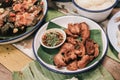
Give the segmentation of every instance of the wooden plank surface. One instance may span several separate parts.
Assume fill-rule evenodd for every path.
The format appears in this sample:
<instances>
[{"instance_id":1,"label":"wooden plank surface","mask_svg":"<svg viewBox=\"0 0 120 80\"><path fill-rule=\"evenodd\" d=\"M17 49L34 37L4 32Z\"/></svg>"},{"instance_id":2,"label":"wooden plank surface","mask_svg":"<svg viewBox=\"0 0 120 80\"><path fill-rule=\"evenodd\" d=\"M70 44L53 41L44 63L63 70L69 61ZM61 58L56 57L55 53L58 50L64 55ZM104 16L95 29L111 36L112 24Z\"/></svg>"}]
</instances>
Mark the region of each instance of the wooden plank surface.
<instances>
[{"instance_id":1,"label":"wooden plank surface","mask_svg":"<svg viewBox=\"0 0 120 80\"><path fill-rule=\"evenodd\" d=\"M27 56L13 46L11 45L3 45L1 46L0 47L0 63L4 65L6 68L12 72L13 71L19 71L27 64L33 60Z\"/></svg>"},{"instance_id":2,"label":"wooden plank surface","mask_svg":"<svg viewBox=\"0 0 120 80\"><path fill-rule=\"evenodd\" d=\"M5 65L4 67L1 63L0 66L0 80L12 80L12 74L6 67L5 69Z\"/></svg>"}]
</instances>

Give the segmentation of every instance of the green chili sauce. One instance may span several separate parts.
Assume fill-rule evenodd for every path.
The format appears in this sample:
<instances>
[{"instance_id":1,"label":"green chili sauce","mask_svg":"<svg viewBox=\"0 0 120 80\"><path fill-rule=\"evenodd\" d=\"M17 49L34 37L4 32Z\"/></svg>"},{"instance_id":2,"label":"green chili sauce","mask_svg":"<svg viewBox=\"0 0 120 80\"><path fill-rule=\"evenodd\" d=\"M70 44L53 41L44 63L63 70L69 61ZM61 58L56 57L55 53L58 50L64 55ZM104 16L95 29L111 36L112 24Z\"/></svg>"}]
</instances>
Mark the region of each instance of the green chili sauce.
<instances>
[{"instance_id":1,"label":"green chili sauce","mask_svg":"<svg viewBox=\"0 0 120 80\"><path fill-rule=\"evenodd\" d=\"M63 40L63 37L61 33L57 32L48 32L50 33L46 33L42 38L42 41L44 45L51 47L59 45Z\"/></svg>"}]
</instances>

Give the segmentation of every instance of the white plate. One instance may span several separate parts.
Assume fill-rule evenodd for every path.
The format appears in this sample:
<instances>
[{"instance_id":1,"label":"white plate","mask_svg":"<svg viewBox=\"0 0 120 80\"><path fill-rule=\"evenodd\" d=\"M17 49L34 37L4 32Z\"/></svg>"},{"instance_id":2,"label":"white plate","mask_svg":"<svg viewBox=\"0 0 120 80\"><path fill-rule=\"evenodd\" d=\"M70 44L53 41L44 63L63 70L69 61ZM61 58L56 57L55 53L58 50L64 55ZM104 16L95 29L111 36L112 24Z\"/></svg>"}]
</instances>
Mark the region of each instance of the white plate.
<instances>
[{"instance_id":1,"label":"white plate","mask_svg":"<svg viewBox=\"0 0 120 80\"><path fill-rule=\"evenodd\" d=\"M47 27L49 22L48 22L45 24L40 28L35 36L33 43L33 51L37 59L40 63L42 65L48 69L55 72L66 74L70 74L82 72L92 68L93 67L102 59L105 54L107 50L107 42L108 44L107 39L105 32L103 30L98 24L91 20L83 17L77 16L61 16L63 17L59 17L52 20L51 21L63 27L67 28L69 22L70 23L75 23L86 22L88 24L90 29L99 29L101 32L101 36L102 34L101 38L102 37L103 49L101 56L100 55L99 59L89 66L82 69L79 69L75 71L71 71L64 69L57 69L56 66L52 65L46 63L39 57L38 52L37 52L41 44L40 43L40 37L43 32L46 31Z\"/></svg>"},{"instance_id":2,"label":"white plate","mask_svg":"<svg viewBox=\"0 0 120 80\"><path fill-rule=\"evenodd\" d=\"M108 23L107 30L107 34L110 42L117 52L120 52L120 48L117 44L117 37L116 37L118 29L118 25L120 24L120 21L118 22L115 21L117 17L120 17L120 11L118 12L112 17Z\"/></svg>"}]
</instances>

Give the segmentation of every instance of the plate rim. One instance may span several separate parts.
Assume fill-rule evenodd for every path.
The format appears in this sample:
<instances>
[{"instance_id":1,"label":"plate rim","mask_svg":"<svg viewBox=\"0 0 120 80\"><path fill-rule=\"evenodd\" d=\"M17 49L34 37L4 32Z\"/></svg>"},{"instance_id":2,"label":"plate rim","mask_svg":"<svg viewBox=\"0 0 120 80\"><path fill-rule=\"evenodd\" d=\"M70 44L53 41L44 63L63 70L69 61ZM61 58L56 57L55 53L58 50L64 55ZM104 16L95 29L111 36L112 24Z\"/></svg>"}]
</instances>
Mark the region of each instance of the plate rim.
<instances>
[{"instance_id":1,"label":"plate rim","mask_svg":"<svg viewBox=\"0 0 120 80\"><path fill-rule=\"evenodd\" d=\"M120 52L120 48L118 46L117 48L117 44L116 46L113 41L111 39L111 34L109 34L109 30L107 29L110 29L110 25L109 27L111 21L112 23L113 19L115 19L115 17L118 15L120 15L120 11L118 11L118 12L114 14L111 18L108 23L107 28L106 30L109 41L113 48L118 52ZM114 24L115 24L115 22L113 22ZM116 21L116 25L117 23ZM114 20L114 21L115 21L116 20ZM120 21L119 20L119 22L120 22ZM117 30L116 29L116 31L117 31ZM116 37L116 34L115 35ZM116 42L117 42L117 41L116 40ZM118 50L118 48L119 48L119 49Z\"/></svg>"}]
</instances>

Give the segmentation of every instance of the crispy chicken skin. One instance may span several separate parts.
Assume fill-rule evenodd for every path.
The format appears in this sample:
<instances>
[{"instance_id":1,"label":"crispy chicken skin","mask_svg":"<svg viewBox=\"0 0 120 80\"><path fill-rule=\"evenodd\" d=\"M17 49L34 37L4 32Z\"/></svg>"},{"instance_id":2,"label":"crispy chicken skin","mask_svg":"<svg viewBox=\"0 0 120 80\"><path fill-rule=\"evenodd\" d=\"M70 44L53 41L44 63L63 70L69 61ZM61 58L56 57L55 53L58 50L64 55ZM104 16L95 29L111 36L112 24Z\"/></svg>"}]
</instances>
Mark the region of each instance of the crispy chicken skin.
<instances>
[{"instance_id":1,"label":"crispy chicken skin","mask_svg":"<svg viewBox=\"0 0 120 80\"><path fill-rule=\"evenodd\" d=\"M99 45L92 40L91 39L87 39L85 44L86 48L86 50L87 54L92 55L95 57L97 57L99 54Z\"/></svg>"},{"instance_id":2,"label":"crispy chicken skin","mask_svg":"<svg viewBox=\"0 0 120 80\"><path fill-rule=\"evenodd\" d=\"M81 60L79 60L77 64L80 69L86 67L86 66L90 61L90 56L88 55L84 55Z\"/></svg>"},{"instance_id":3,"label":"crispy chicken skin","mask_svg":"<svg viewBox=\"0 0 120 80\"><path fill-rule=\"evenodd\" d=\"M66 53L74 49L74 45L70 43L64 43L61 48L60 51L62 53Z\"/></svg>"},{"instance_id":4,"label":"crispy chicken skin","mask_svg":"<svg viewBox=\"0 0 120 80\"><path fill-rule=\"evenodd\" d=\"M69 29L66 29L64 30L68 37L69 36L76 38L79 36L77 35L75 35L70 32Z\"/></svg>"},{"instance_id":5,"label":"crispy chicken skin","mask_svg":"<svg viewBox=\"0 0 120 80\"><path fill-rule=\"evenodd\" d=\"M73 44L73 45L77 44L77 40L75 38L71 37L67 37L67 42Z\"/></svg>"},{"instance_id":6,"label":"crispy chicken skin","mask_svg":"<svg viewBox=\"0 0 120 80\"><path fill-rule=\"evenodd\" d=\"M64 58L61 53L58 53L58 54L54 56L54 62L58 69L59 68L66 66L66 64L64 60Z\"/></svg>"},{"instance_id":7,"label":"crispy chicken skin","mask_svg":"<svg viewBox=\"0 0 120 80\"><path fill-rule=\"evenodd\" d=\"M81 24L81 35L83 43L86 42L84 41L90 37L90 31L88 25L84 22L82 23Z\"/></svg>"},{"instance_id":8,"label":"crispy chicken skin","mask_svg":"<svg viewBox=\"0 0 120 80\"><path fill-rule=\"evenodd\" d=\"M80 57L84 56L86 51L85 52L85 48L84 44L79 41L80 42L77 42L75 50L75 54L76 54Z\"/></svg>"},{"instance_id":9,"label":"crispy chicken skin","mask_svg":"<svg viewBox=\"0 0 120 80\"><path fill-rule=\"evenodd\" d=\"M85 44L86 50L87 53L91 55L93 54L95 50L94 47L94 41L90 39L87 39Z\"/></svg>"},{"instance_id":10,"label":"crispy chicken skin","mask_svg":"<svg viewBox=\"0 0 120 80\"><path fill-rule=\"evenodd\" d=\"M75 54L74 50L73 50L69 52L64 55L65 59L65 62L68 63L73 60L77 59L77 55Z\"/></svg>"},{"instance_id":11,"label":"crispy chicken skin","mask_svg":"<svg viewBox=\"0 0 120 80\"><path fill-rule=\"evenodd\" d=\"M94 57L97 57L99 54L99 45L95 43L94 46L95 50L94 55Z\"/></svg>"},{"instance_id":12,"label":"crispy chicken skin","mask_svg":"<svg viewBox=\"0 0 120 80\"><path fill-rule=\"evenodd\" d=\"M60 50L54 57L54 61L55 65L59 68L63 67L67 67L67 69L72 71L86 67L87 64L99 55L99 46L98 44L93 41L95 40L90 39L90 32L89 27L85 22L81 22L83 23L68 24L68 28L66 30L65 28L66 35L67 33L67 38L65 43L61 46ZM78 39L80 36L82 40Z\"/></svg>"},{"instance_id":13,"label":"crispy chicken skin","mask_svg":"<svg viewBox=\"0 0 120 80\"><path fill-rule=\"evenodd\" d=\"M68 29L71 33L75 35L79 35L80 33L80 24L76 23L77 24L68 24Z\"/></svg>"},{"instance_id":14,"label":"crispy chicken skin","mask_svg":"<svg viewBox=\"0 0 120 80\"><path fill-rule=\"evenodd\" d=\"M78 69L77 62L77 60L76 60L72 62L67 66L67 69L73 71Z\"/></svg>"}]
</instances>

